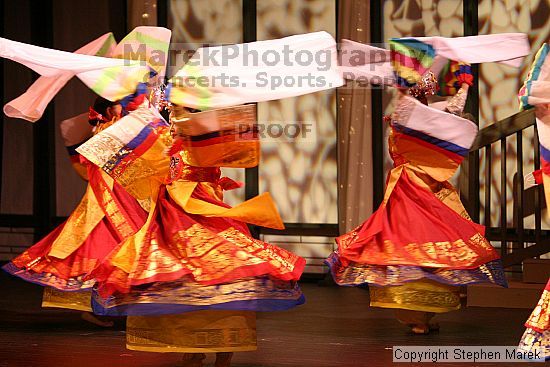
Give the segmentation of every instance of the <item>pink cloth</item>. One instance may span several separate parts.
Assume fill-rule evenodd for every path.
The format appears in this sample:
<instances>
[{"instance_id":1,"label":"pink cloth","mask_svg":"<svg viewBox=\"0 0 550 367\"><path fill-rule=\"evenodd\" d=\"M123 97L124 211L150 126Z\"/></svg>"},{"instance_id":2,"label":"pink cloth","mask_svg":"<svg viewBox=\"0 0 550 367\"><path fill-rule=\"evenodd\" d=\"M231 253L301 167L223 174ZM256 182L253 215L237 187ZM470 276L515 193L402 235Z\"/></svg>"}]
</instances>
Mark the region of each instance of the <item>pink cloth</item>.
<instances>
[{"instance_id":1,"label":"pink cloth","mask_svg":"<svg viewBox=\"0 0 550 367\"><path fill-rule=\"evenodd\" d=\"M372 84L385 85L395 85L395 78L390 61L390 51L386 49L376 47L345 39L343 38L339 55L340 61L340 69L345 79L362 81L366 81Z\"/></svg>"},{"instance_id":2,"label":"pink cloth","mask_svg":"<svg viewBox=\"0 0 550 367\"><path fill-rule=\"evenodd\" d=\"M65 84L75 75L82 80L88 87L101 96L110 100L117 100L135 92L136 85L141 82L150 82L149 75L150 67L157 72L156 79L162 80L165 75L171 31L163 27L136 27L117 46L112 33L106 34L79 49L73 53L44 48L0 38L0 57L7 58L22 64L42 75L24 94L4 106L4 113L11 117L21 118L33 122L37 121L42 115L47 105Z\"/></svg>"},{"instance_id":3,"label":"pink cloth","mask_svg":"<svg viewBox=\"0 0 550 367\"><path fill-rule=\"evenodd\" d=\"M67 71L51 77L43 76L39 78L20 96L6 104L3 110L6 115L10 117L23 119L32 122L36 122L42 115L48 104L68 81L76 75L71 72ZM112 33L107 33L75 51L76 54L95 55L110 57L115 48L116 44L114 37Z\"/></svg>"}]
</instances>

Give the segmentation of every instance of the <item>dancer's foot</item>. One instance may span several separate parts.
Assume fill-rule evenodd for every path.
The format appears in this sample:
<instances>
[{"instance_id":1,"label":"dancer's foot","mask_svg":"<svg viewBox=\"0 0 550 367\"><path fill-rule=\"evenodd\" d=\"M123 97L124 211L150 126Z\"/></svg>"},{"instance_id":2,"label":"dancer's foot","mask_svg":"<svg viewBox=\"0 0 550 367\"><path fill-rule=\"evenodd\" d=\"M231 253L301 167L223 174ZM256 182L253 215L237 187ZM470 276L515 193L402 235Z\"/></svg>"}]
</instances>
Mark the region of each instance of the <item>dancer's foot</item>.
<instances>
[{"instance_id":1,"label":"dancer's foot","mask_svg":"<svg viewBox=\"0 0 550 367\"><path fill-rule=\"evenodd\" d=\"M185 353L183 356L182 361L176 366L181 367L202 367L203 365L203 361L206 357L206 355L202 353Z\"/></svg>"},{"instance_id":2,"label":"dancer's foot","mask_svg":"<svg viewBox=\"0 0 550 367\"><path fill-rule=\"evenodd\" d=\"M438 331L440 327L438 323L430 323L428 324L413 324L409 325L414 334L428 334L432 331Z\"/></svg>"},{"instance_id":3,"label":"dancer's foot","mask_svg":"<svg viewBox=\"0 0 550 367\"><path fill-rule=\"evenodd\" d=\"M89 312L84 312L81 314L81 318L86 321L98 326L108 328L115 326L113 321L104 321L99 318L93 314Z\"/></svg>"},{"instance_id":4,"label":"dancer's foot","mask_svg":"<svg viewBox=\"0 0 550 367\"><path fill-rule=\"evenodd\" d=\"M418 324L416 325L411 325L411 329L414 334L427 334L430 332L430 328L429 325L425 324Z\"/></svg>"},{"instance_id":5,"label":"dancer's foot","mask_svg":"<svg viewBox=\"0 0 550 367\"><path fill-rule=\"evenodd\" d=\"M229 367L233 354L232 352L218 352L220 353L216 353L216 358L214 366L217 367Z\"/></svg>"}]
</instances>

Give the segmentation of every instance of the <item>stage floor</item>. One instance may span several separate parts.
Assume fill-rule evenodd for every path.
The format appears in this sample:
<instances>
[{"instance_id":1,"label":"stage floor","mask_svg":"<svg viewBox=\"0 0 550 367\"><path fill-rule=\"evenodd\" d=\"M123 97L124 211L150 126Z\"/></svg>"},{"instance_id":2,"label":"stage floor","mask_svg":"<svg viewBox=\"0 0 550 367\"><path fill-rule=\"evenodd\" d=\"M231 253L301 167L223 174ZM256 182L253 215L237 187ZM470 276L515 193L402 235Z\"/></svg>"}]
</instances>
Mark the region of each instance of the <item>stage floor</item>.
<instances>
[{"instance_id":1,"label":"stage floor","mask_svg":"<svg viewBox=\"0 0 550 367\"><path fill-rule=\"evenodd\" d=\"M517 345L523 331L523 325L531 310L498 308L465 308L459 311L442 315L437 318L441 325L441 331L428 335L414 335L396 321L391 310L368 307L368 290L333 286L321 287L314 283L304 283L303 287L307 298L307 304L288 312L258 314L258 352L238 353L234 359L233 367L273 366L316 367L392 366L391 346L399 345ZM161 367L176 366L180 357L176 354L160 354L129 351L125 349L124 325L119 325L118 330L98 328L81 320L79 312L40 309L42 287L23 282L0 271L0 352L0 367ZM498 363L481 366L511 366L515 364ZM460 366L466 364L437 364L437 366ZM211 366L213 358L209 357L206 362ZM543 365L539 363L522 365ZM404 366L413 364L398 364Z\"/></svg>"}]
</instances>

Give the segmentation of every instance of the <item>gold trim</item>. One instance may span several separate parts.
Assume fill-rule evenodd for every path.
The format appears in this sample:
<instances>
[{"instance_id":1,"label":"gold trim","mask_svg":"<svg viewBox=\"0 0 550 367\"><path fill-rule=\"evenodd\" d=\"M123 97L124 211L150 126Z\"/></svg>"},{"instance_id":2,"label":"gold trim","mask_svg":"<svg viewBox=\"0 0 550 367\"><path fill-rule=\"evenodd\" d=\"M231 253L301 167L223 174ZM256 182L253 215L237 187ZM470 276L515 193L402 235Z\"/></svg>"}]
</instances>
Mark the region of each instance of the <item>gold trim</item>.
<instances>
[{"instance_id":1,"label":"gold trim","mask_svg":"<svg viewBox=\"0 0 550 367\"><path fill-rule=\"evenodd\" d=\"M428 280L420 280L411 282L398 286L376 287L369 287L371 303L369 304L373 307L394 308L438 313L442 313L460 309L461 305L457 287L450 286Z\"/></svg>"},{"instance_id":2,"label":"gold trim","mask_svg":"<svg viewBox=\"0 0 550 367\"><path fill-rule=\"evenodd\" d=\"M92 312L91 303L91 291L86 291L64 292L50 287L46 287L43 292L42 307L47 308L58 308L75 310L87 312Z\"/></svg>"},{"instance_id":3,"label":"gold trim","mask_svg":"<svg viewBox=\"0 0 550 367\"><path fill-rule=\"evenodd\" d=\"M60 234L54 241L48 254L50 256L61 259L65 259L80 247L89 236L95 227L101 222L105 215L101 208L90 184L89 183L86 192L82 200L66 222Z\"/></svg>"},{"instance_id":4,"label":"gold trim","mask_svg":"<svg viewBox=\"0 0 550 367\"><path fill-rule=\"evenodd\" d=\"M240 347L232 347L222 348L222 347L210 349L208 348L190 348L182 347L162 346L156 347L138 346L131 344L126 343L126 347L128 350L149 352L164 353L209 353L232 352L241 352L256 351L258 346Z\"/></svg>"},{"instance_id":5,"label":"gold trim","mask_svg":"<svg viewBox=\"0 0 550 367\"><path fill-rule=\"evenodd\" d=\"M244 311L197 311L179 315L157 316L129 316L127 320L127 349L134 350L160 352L184 352L195 353L251 351L257 349L256 332L256 317L254 312Z\"/></svg>"}]
</instances>

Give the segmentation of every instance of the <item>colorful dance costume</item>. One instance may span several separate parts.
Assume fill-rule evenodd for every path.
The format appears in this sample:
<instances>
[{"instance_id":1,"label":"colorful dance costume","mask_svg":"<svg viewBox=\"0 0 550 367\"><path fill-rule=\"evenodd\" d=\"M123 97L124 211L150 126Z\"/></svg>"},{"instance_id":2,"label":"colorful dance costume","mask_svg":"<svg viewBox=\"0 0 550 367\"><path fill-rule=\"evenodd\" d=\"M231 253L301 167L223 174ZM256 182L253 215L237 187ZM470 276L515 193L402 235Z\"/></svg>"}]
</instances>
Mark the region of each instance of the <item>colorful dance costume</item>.
<instances>
[{"instance_id":1,"label":"colorful dance costume","mask_svg":"<svg viewBox=\"0 0 550 367\"><path fill-rule=\"evenodd\" d=\"M151 195L153 199L148 221L137 234L128 238L120 247L101 263L91 275L98 283L94 299L94 313L108 315L128 315L127 345L129 349L149 351L197 352L227 352L251 350L256 348L254 311L284 310L303 303L303 296L296 282L302 273L305 263L303 259L280 248L252 238L244 222L282 229L282 223L268 193L231 208L222 202L222 190L239 187L236 183L220 176L219 166L248 167L258 164L258 139L254 131L242 131L242 127L256 117L254 106L213 111L215 130L224 125L224 131L204 133L204 125L194 129L196 118L186 115L175 117L184 111L178 108L173 120L180 119L185 126L179 129L181 136L171 149L171 158L166 157L166 148L172 145L168 125L145 105L82 146L79 151L91 159L135 195Z\"/></svg>"},{"instance_id":2,"label":"colorful dance costume","mask_svg":"<svg viewBox=\"0 0 550 367\"><path fill-rule=\"evenodd\" d=\"M163 352L185 352L200 365L201 353L212 352L223 353L256 349L255 312L287 309L305 302L297 283L306 262L296 255L252 237L245 223L280 229L284 227L270 195L266 193L231 208L222 202L222 191L240 186L227 178L220 178L220 167L253 167L258 164L260 151L257 133L255 105L241 104L305 94L344 84L336 65L336 43L325 31L276 40L250 43L246 48L260 52L289 49L330 52L333 67L312 66L291 68L285 65L247 65L242 52L228 64L223 61L205 63L200 54L223 55L225 51L199 49L188 64L175 75L167 89L167 98L174 106L171 117L178 138L173 142L168 124L152 109L144 106L81 146L78 151L99 166L137 198L153 197L147 222L139 232L128 239L90 275L98 281L93 310L100 314L129 315L127 326L127 348L137 350ZM192 81L200 77L238 76L241 81L253 80L260 71L269 77L299 75L312 69L330 82L322 86L318 85L276 89L251 83L247 89L232 85L206 85ZM203 110L189 115L182 106Z\"/></svg>"},{"instance_id":3,"label":"colorful dance costume","mask_svg":"<svg viewBox=\"0 0 550 367\"><path fill-rule=\"evenodd\" d=\"M523 335L518 348L519 349L526 352L532 351L536 348L541 349L546 357L546 360L550 360L550 279L549 279L538 303L529 318L525 324L526 330Z\"/></svg>"},{"instance_id":4,"label":"colorful dance costume","mask_svg":"<svg viewBox=\"0 0 550 367\"><path fill-rule=\"evenodd\" d=\"M482 282L489 282L505 286L506 282L497 253L483 236L484 228L471 221L460 201L458 193L447 180L452 177L466 155L476 135L477 128L470 120L431 108L408 96L402 95L391 118L389 144L390 154L394 162L394 167L389 174L383 203L371 218L351 232L337 238L338 250L328 259L335 281L341 285L359 285L367 283L371 285L371 305L375 306L433 312L446 312L460 308L460 300L456 286Z\"/></svg>"},{"instance_id":5,"label":"colorful dance costume","mask_svg":"<svg viewBox=\"0 0 550 367\"><path fill-rule=\"evenodd\" d=\"M395 165L389 174L384 198L380 207L368 220L352 231L337 238L338 249L326 260L337 284L345 286L369 285L372 306L431 313L420 321L406 321L406 317L400 318L405 324L424 324L421 332L427 332L427 322L433 314L460 309L458 286L484 282L507 286L498 254L484 237L484 227L472 221L460 201L459 194L449 181L467 155L477 133L477 126L467 119L460 117L472 79L469 72L468 57L443 62L438 47L457 58L461 52L453 52L453 40L435 37L429 38L391 40L391 57L394 73L392 77L382 65L377 66L385 80L390 80L400 88L400 96L390 120L389 151ZM449 101L428 106L426 96L430 91L429 75L438 63L440 70L440 93L455 96ZM348 41L348 47L362 48L358 44ZM373 78L369 73L358 70L358 74ZM480 62L474 56L471 62Z\"/></svg>"},{"instance_id":6,"label":"colorful dance costume","mask_svg":"<svg viewBox=\"0 0 550 367\"><path fill-rule=\"evenodd\" d=\"M520 105L521 109L535 109L536 123L540 146L540 156L541 170L534 175L536 183L543 184L547 204L550 198L550 46L544 43L536 55L531 69L519 93ZM550 358L550 278L535 309L525 324L526 330L520 342L519 349L526 351L530 351L536 348L542 349L546 356L547 361Z\"/></svg>"},{"instance_id":7,"label":"colorful dance costume","mask_svg":"<svg viewBox=\"0 0 550 367\"><path fill-rule=\"evenodd\" d=\"M3 267L5 271L29 281L48 287L44 295L43 306L70 308L89 311L91 306L90 292L75 292L69 295L58 291L76 291L91 290L94 280L83 280L84 276L89 273L97 266L99 261L108 255L121 241L139 230L147 218L147 213L133 197L126 193L124 189L105 173L75 152L73 146L69 150L73 164L79 163L86 173L88 184L84 197L66 221L41 240Z\"/></svg>"},{"instance_id":8,"label":"colorful dance costume","mask_svg":"<svg viewBox=\"0 0 550 367\"><path fill-rule=\"evenodd\" d=\"M76 152L76 148L92 135L92 128L88 123L88 114L83 114L62 122L61 129L74 169L89 182L84 197L66 221L40 241L2 268L6 271L24 279L47 287L44 292L43 306L75 309L85 311L91 311L91 289L96 281L84 279L120 242L140 229L147 218L147 201L138 202L110 177ZM74 67L87 75L83 80L90 85L94 85L95 91L105 93L115 100L120 98L124 113L131 111L143 101L144 91L135 67L131 66L133 73L129 79L112 77L114 71L125 70L124 61L87 55L116 57L122 54L126 46L145 43L145 55L168 50L171 31L155 27L138 27L124 38L117 46L112 34L108 33L78 50L74 54L55 50L49 50L4 39L0 39L6 51L4 56L26 65L43 74L24 94L6 105L4 110L7 115L33 121L39 119L47 105L55 95L75 74L67 61L74 57ZM116 122L116 118L109 122L95 111L90 111L95 113L93 120L101 121L93 130L97 133ZM142 75L149 74L150 68L158 74L164 66L150 65L143 70ZM98 60L104 68L94 69L90 60ZM80 67L76 61L80 57L84 58L86 67ZM133 85L134 89L121 88L118 83Z\"/></svg>"}]
</instances>

